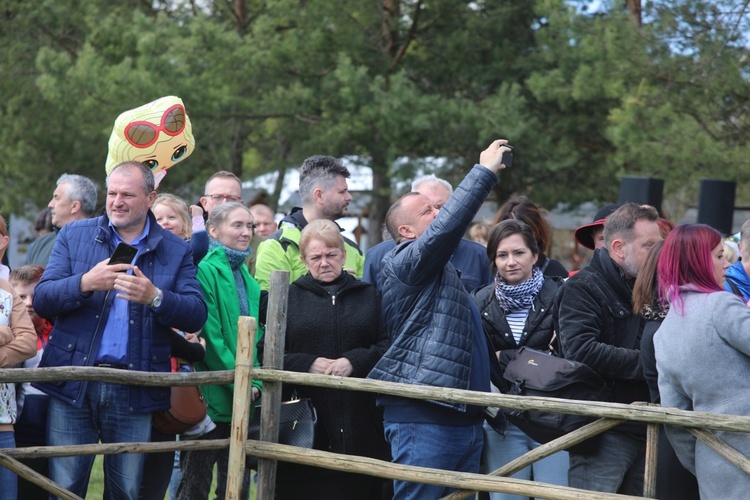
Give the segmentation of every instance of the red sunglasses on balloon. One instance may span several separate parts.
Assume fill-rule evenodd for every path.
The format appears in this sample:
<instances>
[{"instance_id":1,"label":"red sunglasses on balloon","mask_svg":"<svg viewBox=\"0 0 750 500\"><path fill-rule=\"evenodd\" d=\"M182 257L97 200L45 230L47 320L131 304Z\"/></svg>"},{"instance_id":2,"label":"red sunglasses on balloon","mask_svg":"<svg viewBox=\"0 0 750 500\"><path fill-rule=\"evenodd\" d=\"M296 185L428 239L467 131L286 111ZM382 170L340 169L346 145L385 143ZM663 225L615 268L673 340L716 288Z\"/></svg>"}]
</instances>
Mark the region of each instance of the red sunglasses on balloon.
<instances>
[{"instance_id":1,"label":"red sunglasses on balloon","mask_svg":"<svg viewBox=\"0 0 750 500\"><path fill-rule=\"evenodd\" d=\"M125 138L131 145L137 148L147 148L153 145L157 141L160 131L172 137L179 135L185 129L186 123L186 115L183 105L177 104L167 109L163 115L159 125L146 121L135 121L128 124L125 129Z\"/></svg>"}]
</instances>

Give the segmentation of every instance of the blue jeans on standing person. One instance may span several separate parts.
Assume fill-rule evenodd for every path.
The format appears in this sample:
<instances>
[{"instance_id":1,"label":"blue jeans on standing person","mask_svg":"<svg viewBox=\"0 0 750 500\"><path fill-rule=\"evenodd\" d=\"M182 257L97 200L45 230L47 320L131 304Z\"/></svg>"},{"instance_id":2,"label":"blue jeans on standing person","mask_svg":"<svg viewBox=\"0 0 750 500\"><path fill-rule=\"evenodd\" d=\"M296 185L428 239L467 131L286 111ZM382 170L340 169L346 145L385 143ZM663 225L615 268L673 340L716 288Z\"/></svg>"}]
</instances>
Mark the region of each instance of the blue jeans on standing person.
<instances>
[{"instance_id":1,"label":"blue jeans on standing person","mask_svg":"<svg viewBox=\"0 0 750 500\"><path fill-rule=\"evenodd\" d=\"M48 417L47 437L49 446L123 442L150 442L152 413L134 414L130 412L128 401L129 389L127 385L89 381L82 407L76 408L54 397L50 398ZM124 453L104 456L104 498L138 498L144 458L143 454ZM86 496L94 455L51 458L49 469L51 479L80 497Z\"/></svg>"},{"instance_id":2,"label":"blue jeans on standing person","mask_svg":"<svg viewBox=\"0 0 750 500\"><path fill-rule=\"evenodd\" d=\"M15 500L17 497L17 477L16 473L0 465L0 500ZM6 448L10 449L15 448L15 437L13 431L2 431L0 434L0 448Z\"/></svg>"},{"instance_id":3,"label":"blue jeans on standing person","mask_svg":"<svg viewBox=\"0 0 750 500\"><path fill-rule=\"evenodd\" d=\"M483 453L483 473L489 473L532 450L541 445L527 436L524 432L508 421L505 438L485 423L484 428L485 443ZM518 479L531 480L561 486L568 486L569 454L565 451L561 451L536 462L530 466L523 469L509 477ZM490 500L521 500L527 497L495 492L490 494Z\"/></svg>"},{"instance_id":4,"label":"blue jeans on standing person","mask_svg":"<svg viewBox=\"0 0 750 500\"><path fill-rule=\"evenodd\" d=\"M600 435L600 440L596 451L590 454L582 454L570 453L569 486L594 491L626 494L639 496L643 494L645 463L645 450L646 442L645 437L613 431L606 431Z\"/></svg>"},{"instance_id":5,"label":"blue jeans on standing person","mask_svg":"<svg viewBox=\"0 0 750 500\"><path fill-rule=\"evenodd\" d=\"M455 426L420 423L393 423L385 421L384 426L386 440L390 443L393 463L434 468L452 471L478 473L483 443L482 425ZM453 489L442 486L394 480L394 499L437 499L449 494Z\"/></svg>"}]
</instances>

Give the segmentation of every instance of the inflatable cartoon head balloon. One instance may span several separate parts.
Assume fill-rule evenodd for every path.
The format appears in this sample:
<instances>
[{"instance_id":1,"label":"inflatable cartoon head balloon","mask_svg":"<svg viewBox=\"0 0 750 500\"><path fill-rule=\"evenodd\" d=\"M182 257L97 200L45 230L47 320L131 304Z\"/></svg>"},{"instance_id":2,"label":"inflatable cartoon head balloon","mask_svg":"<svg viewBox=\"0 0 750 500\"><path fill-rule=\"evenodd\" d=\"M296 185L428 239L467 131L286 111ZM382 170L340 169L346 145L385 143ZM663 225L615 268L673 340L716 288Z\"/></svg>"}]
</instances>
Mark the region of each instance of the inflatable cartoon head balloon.
<instances>
[{"instance_id":1,"label":"inflatable cartoon head balloon","mask_svg":"<svg viewBox=\"0 0 750 500\"><path fill-rule=\"evenodd\" d=\"M119 115L115 122L109 141L109 149L105 168L107 175L120 163L127 161L138 161L150 167L154 173L157 186L169 169L189 156L195 148L195 142L192 132L192 126L181 99L174 96L166 96L137 108L126 111Z\"/></svg>"}]
</instances>

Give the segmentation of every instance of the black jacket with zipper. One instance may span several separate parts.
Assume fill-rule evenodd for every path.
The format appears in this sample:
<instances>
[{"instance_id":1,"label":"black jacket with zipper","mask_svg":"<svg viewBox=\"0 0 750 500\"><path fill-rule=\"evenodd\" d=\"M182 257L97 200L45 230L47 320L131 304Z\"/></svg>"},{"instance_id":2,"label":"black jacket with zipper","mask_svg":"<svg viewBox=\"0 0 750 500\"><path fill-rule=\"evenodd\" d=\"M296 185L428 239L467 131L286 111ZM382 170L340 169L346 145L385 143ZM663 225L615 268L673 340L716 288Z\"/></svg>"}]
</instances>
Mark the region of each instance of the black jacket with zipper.
<instances>
[{"instance_id":1,"label":"black jacket with zipper","mask_svg":"<svg viewBox=\"0 0 750 500\"><path fill-rule=\"evenodd\" d=\"M495 297L495 284L488 285L474 292L472 296L480 311L482 322L492 353L501 351L499 360L502 371L513 357L515 350L523 346L544 351L547 351L554 334L553 315L553 307L556 294L563 282L562 278L554 277L546 277L543 285L535 299L527 317L523 332L519 343L517 343L508 323L504 312Z\"/></svg>"},{"instance_id":2,"label":"black jacket with zipper","mask_svg":"<svg viewBox=\"0 0 750 500\"><path fill-rule=\"evenodd\" d=\"M381 315L381 297L376 289L344 272L337 280L341 280L341 286L333 295L308 274L291 283L289 291L284 363L285 371L307 372L317 357L333 359L346 357L354 368L351 377L364 378L388 348L388 338ZM389 459L390 454L383 436L382 412L375 406L375 394L305 386L294 387L300 397L310 397L318 414L315 447L326 451ZM285 386L285 393L292 388Z\"/></svg>"}]
</instances>

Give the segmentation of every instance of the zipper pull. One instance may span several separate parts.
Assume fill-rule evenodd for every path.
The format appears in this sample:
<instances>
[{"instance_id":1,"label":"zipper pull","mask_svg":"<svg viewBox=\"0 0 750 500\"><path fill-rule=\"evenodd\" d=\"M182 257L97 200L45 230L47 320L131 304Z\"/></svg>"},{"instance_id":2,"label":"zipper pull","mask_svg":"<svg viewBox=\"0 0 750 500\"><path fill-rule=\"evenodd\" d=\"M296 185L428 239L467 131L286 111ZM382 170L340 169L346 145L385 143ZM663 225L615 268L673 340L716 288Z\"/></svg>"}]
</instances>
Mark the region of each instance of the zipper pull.
<instances>
[{"instance_id":1,"label":"zipper pull","mask_svg":"<svg viewBox=\"0 0 750 500\"><path fill-rule=\"evenodd\" d=\"M332 305L335 306L336 296L334 295L332 295Z\"/></svg>"}]
</instances>

